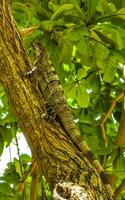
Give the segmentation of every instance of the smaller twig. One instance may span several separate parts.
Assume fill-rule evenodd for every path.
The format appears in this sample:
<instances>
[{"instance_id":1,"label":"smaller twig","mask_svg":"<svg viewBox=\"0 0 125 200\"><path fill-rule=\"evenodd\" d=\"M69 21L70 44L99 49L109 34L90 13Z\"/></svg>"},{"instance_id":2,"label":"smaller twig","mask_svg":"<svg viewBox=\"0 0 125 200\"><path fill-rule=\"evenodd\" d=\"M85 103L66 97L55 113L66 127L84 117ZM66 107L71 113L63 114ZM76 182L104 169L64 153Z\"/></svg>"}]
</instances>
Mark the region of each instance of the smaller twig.
<instances>
[{"instance_id":1,"label":"smaller twig","mask_svg":"<svg viewBox=\"0 0 125 200\"><path fill-rule=\"evenodd\" d=\"M15 133L15 139L17 150L18 157L19 161L20 170L21 174L21 178L23 179L23 170L22 163L20 157L20 150L18 140L16 135L16 131Z\"/></svg>"},{"instance_id":2,"label":"smaller twig","mask_svg":"<svg viewBox=\"0 0 125 200\"><path fill-rule=\"evenodd\" d=\"M119 101L124 95L123 91L122 93L121 93L113 100L111 105L108 111L105 115L101 121L101 124L104 124L109 117L113 110L118 100Z\"/></svg>"},{"instance_id":3,"label":"smaller twig","mask_svg":"<svg viewBox=\"0 0 125 200\"><path fill-rule=\"evenodd\" d=\"M32 174L32 180L30 190L30 200L37 200L37 195L38 183L38 179L39 181L37 170L34 170Z\"/></svg>"},{"instance_id":4,"label":"smaller twig","mask_svg":"<svg viewBox=\"0 0 125 200\"><path fill-rule=\"evenodd\" d=\"M17 189L17 191L21 192L22 190L23 192L24 186L24 185L28 177L32 174L36 167L36 161L34 160L31 165L29 170L26 174L22 181L20 181L20 183Z\"/></svg>"},{"instance_id":5,"label":"smaller twig","mask_svg":"<svg viewBox=\"0 0 125 200\"><path fill-rule=\"evenodd\" d=\"M46 187L45 189L46 185L46 182L44 176L42 176L42 200L47 200L46 193Z\"/></svg>"},{"instance_id":6,"label":"smaller twig","mask_svg":"<svg viewBox=\"0 0 125 200\"><path fill-rule=\"evenodd\" d=\"M107 145L107 138L104 126L104 124L100 124L100 129L101 127L103 141L105 145L106 147Z\"/></svg>"},{"instance_id":7,"label":"smaller twig","mask_svg":"<svg viewBox=\"0 0 125 200\"><path fill-rule=\"evenodd\" d=\"M107 139L106 132L104 126L105 123L109 117L113 110L116 104L124 95L123 91L122 93L121 93L113 100L109 109L107 113L106 112L103 118L102 118L99 124L100 127L102 131L102 136L104 144L107 146L107 142L108 144Z\"/></svg>"},{"instance_id":8,"label":"smaller twig","mask_svg":"<svg viewBox=\"0 0 125 200\"><path fill-rule=\"evenodd\" d=\"M33 31L38 29L40 27L37 25L33 25L35 26L32 26L28 28L20 30L22 36L26 36L32 34Z\"/></svg>"},{"instance_id":9,"label":"smaller twig","mask_svg":"<svg viewBox=\"0 0 125 200\"><path fill-rule=\"evenodd\" d=\"M109 49L111 49L111 47L100 41L92 37L88 36L83 36L86 38L90 40L92 40L104 46Z\"/></svg>"}]
</instances>

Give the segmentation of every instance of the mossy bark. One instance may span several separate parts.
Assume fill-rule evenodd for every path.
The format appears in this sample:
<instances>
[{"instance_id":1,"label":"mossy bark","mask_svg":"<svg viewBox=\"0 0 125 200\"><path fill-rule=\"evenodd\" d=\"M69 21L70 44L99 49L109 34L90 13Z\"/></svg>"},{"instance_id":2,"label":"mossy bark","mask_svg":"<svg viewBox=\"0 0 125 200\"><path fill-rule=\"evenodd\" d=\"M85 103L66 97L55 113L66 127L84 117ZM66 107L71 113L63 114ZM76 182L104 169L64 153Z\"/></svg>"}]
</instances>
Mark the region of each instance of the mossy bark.
<instances>
[{"instance_id":1,"label":"mossy bark","mask_svg":"<svg viewBox=\"0 0 125 200\"><path fill-rule=\"evenodd\" d=\"M35 81L35 76L33 82L29 81L25 76L22 76L22 74L32 69L31 63L24 48L24 46L21 37L14 20L10 12L9 2L6 0L0 0L0 80L5 90L9 103L13 109L17 118L21 128L31 149L33 155L37 162L40 173L45 176L50 186L51 190L53 190L55 196L52 198L60 198L71 199L73 194L75 199L85 199L110 200L114 199L113 194L109 185L103 183L99 175L98 171L94 168L86 157L81 155L81 153L74 145L70 140L70 139L62 128L57 123L49 122L44 118L42 117L44 113L44 105L45 101ZM78 190L76 191L74 189L75 186ZM75 191L75 194L72 192Z\"/></svg>"}]
</instances>

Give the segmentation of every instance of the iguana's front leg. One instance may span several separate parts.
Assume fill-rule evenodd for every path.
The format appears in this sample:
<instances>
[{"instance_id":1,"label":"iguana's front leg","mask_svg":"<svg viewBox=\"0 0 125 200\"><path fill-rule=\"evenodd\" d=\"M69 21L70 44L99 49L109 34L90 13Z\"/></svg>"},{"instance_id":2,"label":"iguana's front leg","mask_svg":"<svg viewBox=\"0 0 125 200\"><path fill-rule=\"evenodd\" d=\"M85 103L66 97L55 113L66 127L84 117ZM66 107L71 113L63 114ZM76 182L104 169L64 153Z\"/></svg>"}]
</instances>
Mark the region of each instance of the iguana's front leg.
<instances>
[{"instance_id":1,"label":"iguana's front leg","mask_svg":"<svg viewBox=\"0 0 125 200\"><path fill-rule=\"evenodd\" d=\"M56 114L55 110L54 105L50 104L49 102L45 102L44 107L45 113L41 116L44 118L48 121L50 122L53 121L53 123L56 119L57 114Z\"/></svg>"}]
</instances>

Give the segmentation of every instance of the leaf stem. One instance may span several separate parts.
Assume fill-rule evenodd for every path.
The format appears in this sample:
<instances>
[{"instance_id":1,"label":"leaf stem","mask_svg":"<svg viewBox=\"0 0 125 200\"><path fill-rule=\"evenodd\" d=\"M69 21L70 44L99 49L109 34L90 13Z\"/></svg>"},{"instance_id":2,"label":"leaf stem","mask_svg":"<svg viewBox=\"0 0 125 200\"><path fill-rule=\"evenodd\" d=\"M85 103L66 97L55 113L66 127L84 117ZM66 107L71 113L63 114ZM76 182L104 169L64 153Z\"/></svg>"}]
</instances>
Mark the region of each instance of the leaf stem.
<instances>
[{"instance_id":1,"label":"leaf stem","mask_svg":"<svg viewBox=\"0 0 125 200\"><path fill-rule=\"evenodd\" d=\"M93 23L95 23L101 20L103 20L109 18L120 16L124 16L125 14L114 13L114 14L109 15L105 15L101 17L99 17L94 20L93 19Z\"/></svg>"}]
</instances>

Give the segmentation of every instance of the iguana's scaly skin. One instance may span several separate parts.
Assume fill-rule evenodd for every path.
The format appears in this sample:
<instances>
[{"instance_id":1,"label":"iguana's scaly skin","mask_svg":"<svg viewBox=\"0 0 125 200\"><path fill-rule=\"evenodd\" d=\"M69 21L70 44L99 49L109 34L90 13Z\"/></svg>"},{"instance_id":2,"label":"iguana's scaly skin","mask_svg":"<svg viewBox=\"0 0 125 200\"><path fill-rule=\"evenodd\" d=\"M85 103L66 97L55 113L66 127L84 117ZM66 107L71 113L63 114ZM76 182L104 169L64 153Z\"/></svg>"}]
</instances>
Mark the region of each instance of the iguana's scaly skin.
<instances>
[{"instance_id":1,"label":"iguana's scaly skin","mask_svg":"<svg viewBox=\"0 0 125 200\"><path fill-rule=\"evenodd\" d=\"M38 78L38 86L40 90L41 90L48 105L48 106L52 107L55 114L58 117L66 132L71 139L71 140L74 144L83 154L87 156L90 161L95 167L99 173L102 178L103 182L107 183L106 177L103 169L99 162L95 157L93 153L89 148L87 144L82 138L74 121L73 116L67 104L66 97L65 99L64 93L55 70L50 61L48 54L45 50L40 42L34 42L33 46L34 46L36 53L36 60L34 64L34 69L36 69ZM28 73L31 74L31 72ZM36 70L31 70L34 71Z\"/></svg>"}]
</instances>

